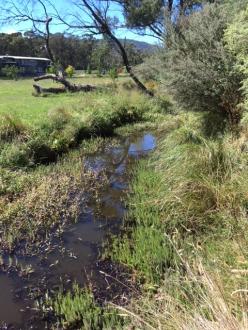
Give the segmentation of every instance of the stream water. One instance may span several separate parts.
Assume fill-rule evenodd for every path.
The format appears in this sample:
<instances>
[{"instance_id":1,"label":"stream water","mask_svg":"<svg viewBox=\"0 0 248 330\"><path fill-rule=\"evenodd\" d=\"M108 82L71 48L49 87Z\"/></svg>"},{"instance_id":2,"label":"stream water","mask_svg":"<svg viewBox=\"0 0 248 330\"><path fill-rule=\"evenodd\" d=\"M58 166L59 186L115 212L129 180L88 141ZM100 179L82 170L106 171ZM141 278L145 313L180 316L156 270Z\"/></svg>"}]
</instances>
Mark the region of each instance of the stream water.
<instances>
[{"instance_id":1,"label":"stream water","mask_svg":"<svg viewBox=\"0 0 248 330\"><path fill-rule=\"evenodd\" d=\"M27 256L19 257L13 256L2 256L2 262L18 266L19 271L5 272L0 273L0 329L40 329L49 328L46 321L42 320L37 310L35 303L47 290L51 291L56 290L61 286L65 287L75 281L82 286L88 283L89 277L93 282L103 286L108 283L101 281L98 263L100 249L109 233L118 233L125 211L123 200L126 195L128 188L130 171L135 161L144 156L154 149L156 145L156 138L151 134L143 134L120 140L117 146L107 148L101 153L91 155L86 158L85 165L87 169L93 171L97 174L105 170L108 180L108 184L100 193L100 206L90 201L87 210L83 209L76 223L68 225L62 235L53 239L53 248L31 257ZM20 277L20 268L22 272Z\"/></svg>"}]
</instances>

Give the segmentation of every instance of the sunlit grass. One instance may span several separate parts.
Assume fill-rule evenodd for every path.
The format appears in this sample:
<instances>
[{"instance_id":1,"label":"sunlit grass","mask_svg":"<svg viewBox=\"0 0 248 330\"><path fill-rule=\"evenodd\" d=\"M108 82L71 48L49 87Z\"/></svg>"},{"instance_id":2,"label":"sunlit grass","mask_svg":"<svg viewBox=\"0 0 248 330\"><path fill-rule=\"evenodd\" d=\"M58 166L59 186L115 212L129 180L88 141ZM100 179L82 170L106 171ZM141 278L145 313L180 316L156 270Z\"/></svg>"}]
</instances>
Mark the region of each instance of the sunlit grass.
<instances>
[{"instance_id":1,"label":"sunlit grass","mask_svg":"<svg viewBox=\"0 0 248 330\"><path fill-rule=\"evenodd\" d=\"M128 202L128 214L124 223L124 236L116 239L110 253L114 259L130 267L135 279L144 284L144 296L127 308L134 325L145 328L184 329L218 329L222 327L228 329L245 329L247 322L245 315L247 287L248 242L246 234L248 230L247 217L248 194L247 155L244 151L244 139L227 134L216 139L209 139L201 133L201 117L190 114L185 116L180 115L181 125L161 140L157 150L150 160L145 160L137 166L132 184L132 190Z\"/></svg>"}]
</instances>

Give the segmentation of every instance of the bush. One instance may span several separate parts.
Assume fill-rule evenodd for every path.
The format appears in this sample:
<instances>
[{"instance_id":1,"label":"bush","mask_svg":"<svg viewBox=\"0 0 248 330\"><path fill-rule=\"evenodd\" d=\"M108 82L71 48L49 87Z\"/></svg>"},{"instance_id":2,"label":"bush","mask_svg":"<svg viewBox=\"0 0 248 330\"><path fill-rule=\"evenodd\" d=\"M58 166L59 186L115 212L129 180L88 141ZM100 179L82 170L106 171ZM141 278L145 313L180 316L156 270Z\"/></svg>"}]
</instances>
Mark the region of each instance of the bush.
<instances>
[{"instance_id":1,"label":"bush","mask_svg":"<svg viewBox=\"0 0 248 330\"><path fill-rule=\"evenodd\" d=\"M4 167L9 167L14 168L25 167L29 165L30 165L30 151L27 145L25 144L6 144L0 155L0 165Z\"/></svg>"},{"instance_id":2,"label":"bush","mask_svg":"<svg viewBox=\"0 0 248 330\"><path fill-rule=\"evenodd\" d=\"M6 66L1 70L4 75L8 78L13 80L17 80L18 76L19 72L20 74L20 70L17 66L13 65L9 65L11 66Z\"/></svg>"},{"instance_id":3,"label":"bush","mask_svg":"<svg viewBox=\"0 0 248 330\"><path fill-rule=\"evenodd\" d=\"M246 109L248 109L248 5L246 10L240 11L235 17L233 23L229 26L225 32L225 40L227 44L227 48L235 57L237 61L236 67L244 76L242 89L246 98Z\"/></svg>"},{"instance_id":4,"label":"bush","mask_svg":"<svg viewBox=\"0 0 248 330\"><path fill-rule=\"evenodd\" d=\"M87 74L89 74L89 76L92 72L92 70L90 64L88 64L87 69Z\"/></svg>"},{"instance_id":5,"label":"bush","mask_svg":"<svg viewBox=\"0 0 248 330\"><path fill-rule=\"evenodd\" d=\"M126 80L122 82L121 81L121 85L123 89L131 91L132 90L133 90L137 89L137 85L131 80Z\"/></svg>"},{"instance_id":6,"label":"bush","mask_svg":"<svg viewBox=\"0 0 248 330\"><path fill-rule=\"evenodd\" d=\"M74 67L70 65L65 69L65 71L66 73L69 78L70 78L74 75L75 71Z\"/></svg>"},{"instance_id":7,"label":"bush","mask_svg":"<svg viewBox=\"0 0 248 330\"><path fill-rule=\"evenodd\" d=\"M159 76L160 70L161 65L159 57L155 53L154 55L147 58L146 58L142 64L138 65L134 68L135 73L143 80L146 82L152 80L153 80L157 81Z\"/></svg>"},{"instance_id":8,"label":"bush","mask_svg":"<svg viewBox=\"0 0 248 330\"><path fill-rule=\"evenodd\" d=\"M48 114L49 120L49 125L48 125L51 131L58 130L62 130L65 126L67 124L72 120L72 116L65 108L61 107L57 108L50 110Z\"/></svg>"},{"instance_id":9,"label":"bush","mask_svg":"<svg viewBox=\"0 0 248 330\"><path fill-rule=\"evenodd\" d=\"M56 153L48 143L43 139L42 135L40 135L30 140L27 145L28 145L30 152L30 160L31 160L33 164L47 164L56 161L57 157Z\"/></svg>"},{"instance_id":10,"label":"bush","mask_svg":"<svg viewBox=\"0 0 248 330\"><path fill-rule=\"evenodd\" d=\"M202 11L196 12L183 19L180 26L180 33L172 28L167 40L167 46L164 51L162 77L167 87L179 104L188 109L205 111L218 112L222 117L227 119L233 125L239 123L242 115L242 107L239 106L242 101L242 94L240 90L243 74L239 72L235 66L236 60L234 56L226 50L223 38L224 34L224 30L227 26L230 18L225 7L215 4L205 5Z\"/></svg>"},{"instance_id":11,"label":"bush","mask_svg":"<svg viewBox=\"0 0 248 330\"><path fill-rule=\"evenodd\" d=\"M116 68L113 68L109 70L109 74L110 78L114 81L118 78L118 72Z\"/></svg>"}]
</instances>

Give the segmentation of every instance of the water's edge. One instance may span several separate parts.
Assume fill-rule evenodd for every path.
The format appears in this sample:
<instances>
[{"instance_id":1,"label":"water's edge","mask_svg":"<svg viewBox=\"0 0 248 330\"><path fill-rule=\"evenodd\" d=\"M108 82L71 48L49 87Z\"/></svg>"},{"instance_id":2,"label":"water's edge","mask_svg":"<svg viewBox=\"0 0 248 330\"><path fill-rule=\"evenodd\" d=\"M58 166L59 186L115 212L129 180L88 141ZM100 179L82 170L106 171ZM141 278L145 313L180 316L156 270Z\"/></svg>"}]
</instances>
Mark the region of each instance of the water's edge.
<instances>
[{"instance_id":1,"label":"water's edge","mask_svg":"<svg viewBox=\"0 0 248 330\"><path fill-rule=\"evenodd\" d=\"M22 270L22 277L17 271L5 272L0 272L0 329L44 329L46 325L43 320L37 319L37 312L35 303L47 290L54 291L59 287L69 285L75 281L84 287L88 282L89 278L96 283L101 281L99 273L99 252L107 236L111 233L118 233L126 211L123 202L128 190L129 182L129 175L133 165L140 158L145 156L156 147L156 139L151 133L143 133L119 141L119 145L112 147L106 147L103 152L86 157L84 165L89 170L94 172L98 178L104 172L108 179L108 185L100 192L99 203L89 202L87 209L83 208L78 219L77 223L68 225L62 235L54 239L53 248L34 256L18 257L14 255L1 256L5 263L12 264Z\"/></svg>"}]
</instances>

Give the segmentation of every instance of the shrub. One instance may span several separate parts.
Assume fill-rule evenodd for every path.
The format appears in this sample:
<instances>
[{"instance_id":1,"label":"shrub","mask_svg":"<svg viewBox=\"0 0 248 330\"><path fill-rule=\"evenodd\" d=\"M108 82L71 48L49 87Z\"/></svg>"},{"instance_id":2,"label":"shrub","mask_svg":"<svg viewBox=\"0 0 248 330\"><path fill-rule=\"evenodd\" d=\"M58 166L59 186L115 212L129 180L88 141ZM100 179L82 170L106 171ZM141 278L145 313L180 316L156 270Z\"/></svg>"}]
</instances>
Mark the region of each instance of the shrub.
<instances>
[{"instance_id":1,"label":"shrub","mask_svg":"<svg viewBox=\"0 0 248 330\"><path fill-rule=\"evenodd\" d=\"M48 125L51 131L56 130L62 130L65 126L67 124L72 120L72 116L65 108L61 107L57 108L56 108L49 111L48 115L49 119L49 123Z\"/></svg>"},{"instance_id":2,"label":"shrub","mask_svg":"<svg viewBox=\"0 0 248 330\"><path fill-rule=\"evenodd\" d=\"M92 72L92 70L90 64L88 64L87 69L87 74L89 74L89 76Z\"/></svg>"},{"instance_id":3,"label":"shrub","mask_svg":"<svg viewBox=\"0 0 248 330\"><path fill-rule=\"evenodd\" d=\"M7 66L6 66L1 70L4 75L8 78L13 80L17 80L18 76L19 72L20 74L20 70L17 66L13 65L9 65Z\"/></svg>"},{"instance_id":4,"label":"shrub","mask_svg":"<svg viewBox=\"0 0 248 330\"><path fill-rule=\"evenodd\" d=\"M47 73L52 74L56 74L61 70L61 66L59 62L55 62L50 66L48 67L47 72Z\"/></svg>"},{"instance_id":5,"label":"shrub","mask_svg":"<svg viewBox=\"0 0 248 330\"><path fill-rule=\"evenodd\" d=\"M152 80L148 80L146 83L146 88L151 91L154 92L157 90L158 86L159 85L155 82L157 81Z\"/></svg>"},{"instance_id":6,"label":"shrub","mask_svg":"<svg viewBox=\"0 0 248 330\"><path fill-rule=\"evenodd\" d=\"M56 153L44 138L42 135L32 138L27 144L29 148L30 152L30 161L31 159L33 164L45 164L56 161L57 157Z\"/></svg>"},{"instance_id":7,"label":"shrub","mask_svg":"<svg viewBox=\"0 0 248 330\"><path fill-rule=\"evenodd\" d=\"M114 83L115 81L118 77L118 72L116 68L113 68L109 70L109 75L110 77L113 81Z\"/></svg>"},{"instance_id":8,"label":"shrub","mask_svg":"<svg viewBox=\"0 0 248 330\"><path fill-rule=\"evenodd\" d=\"M242 88L246 98L246 109L248 109L248 5L246 10L241 11L236 15L232 24L226 29L225 34L225 40L227 44L227 48L235 57L237 61L236 67L244 76Z\"/></svg>"},{"instance_id":9,"label":"shrub","mask_svg":"<svg viewBox=\"0 0 248 330\"><path fill-rule=\"evenodd\" d=\"M161 66L160 59L158 58L160 57L155 54L154 55L147 58L146 58L142 64L138 65L134 68L135 73L143 80L146 82L150 80L158 80L159 75L160 71L159 69Z\"/></svg>"},{"instance_id":10,"label":"shrub","mask_svg":"<svg viewBox=\"0 0 248 330\"><path fill-rule=\"evenodd\" d=\"M133 90L137 89L137 85L131 80L126 80L122 82L121 85L123 88L123 89L128 90Z\"/></svg>"},{"instance_id":11,"label":"shrub","mask_svg":"<svg viewBox=\"0 0 248 330\"><path fill-rule=\"evenodd\" d=\"M30 165L30 151L27 145L25 144L6 144L0 155L0 164L4 167L9 167L14 168L25 167L29 165Z\"/></svg>"},{"instance_id":12,"label":"shrub","mask_svg":"<svg viewBox=\"0 0 248 330\"><path fill-rule=\"evenodd\" d=\"M167 46L164 51L162 61L164 65L162 72L162 77L167 87L179 104L186 108L196 110L217 112L229 121L233 125L239 123L242 115L242 108L239 106L242 100L242 94L240 90L243 74L238 71L235 66L236 59L231 53L227 51L223 40L224 30L227 26L230 18L225 7L216 4L204 5L203 10L194 13L182 20L180 27L180 33L176 30L172 28L167 40Z\"/></svg>"},{"instance_id":13,"label":"shrub","mask_svg":"<svg viewBox=\"0 0 248 330\"><path fill-rule=\"evenodd\" d=\"M70 78L74 75L75 71L74 67L70 65L65 69L65 71L68 77L70 77Z\"/></svg>"}]
</instances>

